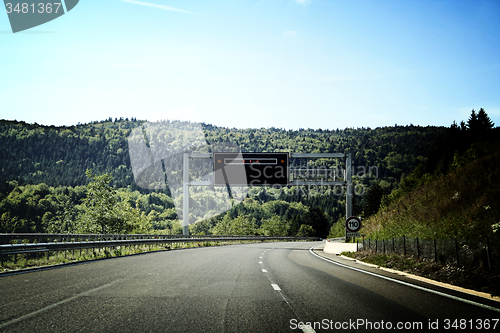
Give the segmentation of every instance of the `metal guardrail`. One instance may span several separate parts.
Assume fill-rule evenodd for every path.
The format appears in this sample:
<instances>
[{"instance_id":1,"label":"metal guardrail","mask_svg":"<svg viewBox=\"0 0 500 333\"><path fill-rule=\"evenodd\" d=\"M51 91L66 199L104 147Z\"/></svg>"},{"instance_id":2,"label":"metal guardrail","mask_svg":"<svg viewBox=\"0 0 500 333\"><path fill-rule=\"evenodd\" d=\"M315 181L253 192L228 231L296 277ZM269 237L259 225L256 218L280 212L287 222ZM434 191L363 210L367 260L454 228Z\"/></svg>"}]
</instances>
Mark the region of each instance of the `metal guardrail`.
<instances>
[{"instance_id":1,"label":"metal guardrail","mask_svg":"<svg viewBox=\"0 0 500 333\"><path fill-rule=\"evenodd\" d=\"M32 240L32 243L5 244L0 245L0 264L3 264L5 256L32 253L41 253L45 252L49 258L50 252L102 248L115 248L119 246L151 245L156 244L181 243L216 241L240 241L244 240L263 241L290 240L306 240L313 241L321 239L316 237L297 237L275 236L221 236L211 235L207 236L183 235L108 235L86 234L0 234L0 240L5 241L20 240ZM64 240L66 241L37 242L44 239L59 240ZM69 242L65 240L74 240Z\"/></svg>"},{"instance_id":2,"label":"metal guardrail","mask_svg":"<svg viewBox=\"0 0 500 333\"><path fill-rule=\"evenodd\" d=\"M339 241L347 239L344 237L338 237L336 238L328 238L327 240L328 242L335 241Z\"/></svg>"},{"instance_id":3,"label":"metal guardrail","mask_svg":"<svg viewBox=\"0 0 500 333\"><path fill-rule=\"evenodd\" d=\"M207 235L203 236L195 235L170 235L148 234L60 234L38 233L0 233L0 245L4 244L25 243L57 242L72 241L93 241L116 240L147 239L166 239L189 238L215 238L226 237L228 236L212 235ZM256 236L237 236L244 238L252 238Z\"/></svg>"}]
</instances>

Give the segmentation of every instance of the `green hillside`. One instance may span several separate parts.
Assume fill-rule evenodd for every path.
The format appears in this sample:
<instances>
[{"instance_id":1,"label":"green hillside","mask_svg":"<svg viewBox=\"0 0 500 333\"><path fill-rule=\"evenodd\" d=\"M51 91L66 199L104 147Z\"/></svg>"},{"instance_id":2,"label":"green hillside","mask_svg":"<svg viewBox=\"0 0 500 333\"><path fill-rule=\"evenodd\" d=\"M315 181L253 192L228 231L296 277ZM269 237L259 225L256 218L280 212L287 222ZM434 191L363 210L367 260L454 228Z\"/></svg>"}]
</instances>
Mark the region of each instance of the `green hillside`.
<instances>
[{"instance_id":1,"label":"green hillside","mask_svg":"<svg viewBox=\"0 0 500 333\"><path fill-rule=\"evenodd\" d=\"M389 195L379 194L380 211L364 221L363 233L372 238L388 238L405 236L431 239L435 238L450 239L448 238L479 239L500 237L500 218L500 167L500 129L495 127L482 108L478 114L473 111L467 123L463 122L459 126L454 123L446 135L438 138L431 149L428 158L411 173L405 177Z\"/></svg>"},{"instance_id":2,"label":"green hillside","mask_svg":"<svg viewBox=\"0 0 500 333\"><path fill-rule=\"evenodd\" d=\"M132 172L127 139L132 130L140 127L146 122L134 119L110 119L103 121L67 127L45 126L14 121L0 120L0 184L0 232L70 232L76 230L72 223L82 217L82 204L87 195L88 180L84 173L91 168L95 174L106 173L110 175L110 186L115 189L122 200L127 200L131 206L150 216L152 228L159 231L170 233L180 232L174 203L182 198L170 198L169 190L149 190L141 188L135 184ZM409 174L425 160L437 139L447 135L452 129L441 127L396 126L372 129L368 128L327 130L313 129L287 130L275 128L245 129L233 129L201 124L206 141L210 144L229 142L237 145L245 152L352 152L355 184L361 189L354 199L353 211L357 215L362 214L366 205L367 189L377 184L383 194L388 194L397 187L401 178ZM293 235L298 233L325 236L330 227L345 215L345 196L333 194L334 189L323 190L291 187L278 192L270 189L254 188L249 193L249 199L220 216L207 219L204 204L208 199L202 194L193 191L190 218L190 222L203 221L192 226L192 232L207 233L219 232L223 233L236 232L230 228L214 228L221 222L230 220L247 221L259 233L277 233L276 225L281 223L287 226L281 233ZM376 172L368 176L357 174L355 168L373 168ZM333 161L317 160L309 162L309 166L332 165ZM275 210L271 214L266 203L276 201ZM324 221L319 225L315 225L317 219Z\"/></svg>"}]
</instances>

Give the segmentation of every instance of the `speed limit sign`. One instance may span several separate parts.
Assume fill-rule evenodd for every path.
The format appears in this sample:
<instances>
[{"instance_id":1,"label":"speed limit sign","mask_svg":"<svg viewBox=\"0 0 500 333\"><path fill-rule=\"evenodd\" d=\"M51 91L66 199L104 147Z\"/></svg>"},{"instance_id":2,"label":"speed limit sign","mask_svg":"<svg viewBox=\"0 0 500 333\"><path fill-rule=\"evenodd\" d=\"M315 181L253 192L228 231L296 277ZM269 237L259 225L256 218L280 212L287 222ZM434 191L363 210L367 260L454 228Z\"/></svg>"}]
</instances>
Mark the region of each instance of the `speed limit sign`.
<instances>
[{"instance_id":1,"label":"speed limit sign","mask_svg":"<svg viewBox=\"0 0 500 333\"><path fill-rule=\"evenodd\" d=\"M352 232L354 233L359 231L360 230L362 226L361 221L358 217L349 217L346 221L346 225L345 223L346 229L347 231Z\"/></svg>"}]
</instances>

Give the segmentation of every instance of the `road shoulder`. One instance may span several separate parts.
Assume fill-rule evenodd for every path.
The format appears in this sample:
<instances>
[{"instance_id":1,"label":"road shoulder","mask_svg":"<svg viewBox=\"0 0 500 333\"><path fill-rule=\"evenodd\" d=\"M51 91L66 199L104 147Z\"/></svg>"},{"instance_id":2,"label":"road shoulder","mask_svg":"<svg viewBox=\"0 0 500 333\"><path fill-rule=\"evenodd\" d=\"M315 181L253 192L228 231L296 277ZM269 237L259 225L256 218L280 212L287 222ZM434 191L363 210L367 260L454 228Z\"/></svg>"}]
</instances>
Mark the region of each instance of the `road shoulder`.
<instances>
[{"instance_id":1,"label":"road shoulder","mask_svg":"<svg viewBox=\"0 0 500 333\"><path fill-rule=\"evenodd\" d=\"M333 261L343 265L377 274L420 286L438 291L455 295L459 297L463 297L477 301L480 299L487 303L487 304L496 308L500 308L500 297L494 296L489 294L452 285L440 282L426 278L404 272L382 267L375 265L363 262L359 260L340 255L339 253L328 253L324 252L325 245L320 245L313 248L314 253L322 257Z\"/></svg>"}]
</instances>

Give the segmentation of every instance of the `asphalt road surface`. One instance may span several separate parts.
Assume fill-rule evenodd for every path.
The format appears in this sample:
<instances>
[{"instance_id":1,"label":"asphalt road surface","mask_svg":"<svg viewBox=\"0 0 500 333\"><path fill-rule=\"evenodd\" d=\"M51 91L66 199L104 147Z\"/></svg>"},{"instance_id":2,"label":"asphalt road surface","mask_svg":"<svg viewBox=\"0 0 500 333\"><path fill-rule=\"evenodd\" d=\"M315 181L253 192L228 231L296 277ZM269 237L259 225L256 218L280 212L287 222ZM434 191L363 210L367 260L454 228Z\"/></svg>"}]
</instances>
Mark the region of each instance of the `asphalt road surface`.
<instances>
[{"instance_id":1,"label":"asphalt road surface","mask_svg":"<svg viewBox=\"0 0 500 333\"><path fill-rule=\"evenodd\" d=\"M380 270L362 267L366 272L358 271L361 265L329 255L339 264L317 257L310 249L315 246L322 246L322 242L282 242L235 245L174 250L91 262L40 271L0 277L0 332L311 332L430 331L476 331L480 328L500 332L500 303L468 295L441 289L422 283L400 278L387 272L380 278Z\"/></svg>"}]
</instances>

